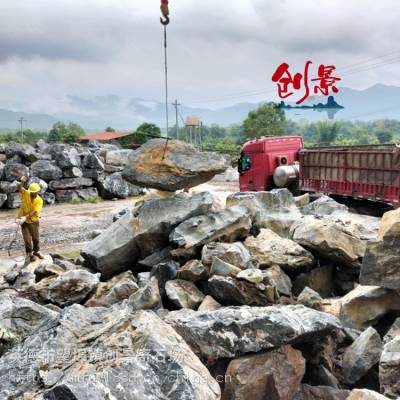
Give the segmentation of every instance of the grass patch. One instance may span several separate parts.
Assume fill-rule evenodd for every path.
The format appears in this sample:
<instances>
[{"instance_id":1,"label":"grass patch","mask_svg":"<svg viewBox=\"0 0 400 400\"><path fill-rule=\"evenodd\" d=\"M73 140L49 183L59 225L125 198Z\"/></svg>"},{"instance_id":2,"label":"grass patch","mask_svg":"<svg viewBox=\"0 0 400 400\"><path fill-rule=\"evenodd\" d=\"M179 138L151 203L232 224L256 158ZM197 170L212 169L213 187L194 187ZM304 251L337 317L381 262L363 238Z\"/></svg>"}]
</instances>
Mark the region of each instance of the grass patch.
<instances>
[{"instance_id":1,"label":"grass patch","mask_svg":"<svg viewBox=\"0 0 400 400\"><path fill-rule=\"evenodd\" d=\"M87 200L79 199L74 199L69 201L61 202L60 204L80 205L87 204L97 204L103 201L104 200L100 197L98 196Z\"/></svg>"}]
</instances>

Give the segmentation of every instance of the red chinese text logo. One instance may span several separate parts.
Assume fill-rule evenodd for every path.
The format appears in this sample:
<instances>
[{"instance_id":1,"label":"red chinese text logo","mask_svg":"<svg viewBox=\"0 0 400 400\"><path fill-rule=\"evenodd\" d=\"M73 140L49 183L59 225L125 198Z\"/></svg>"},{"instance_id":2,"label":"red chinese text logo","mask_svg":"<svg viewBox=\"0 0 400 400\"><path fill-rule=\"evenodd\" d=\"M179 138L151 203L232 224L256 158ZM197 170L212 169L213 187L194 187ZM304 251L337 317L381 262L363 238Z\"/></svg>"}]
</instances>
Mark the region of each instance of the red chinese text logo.
<instances>
[{"instance_id":1,"label":"red chinese text logo","mask_svg":"<svg viewBox=\"0 0 400 400\"><path fill-rule=\"evenodd\" d=\"M311 61L307 61L304 69L304 73L295 73L293 76L289 71L289 64L283 63L278 67L272 77L272 81L278 84L278 94L281 99L285 99L294 94L294 91L304 90L304 95L300 99L296 101L296 104L300 104L308 98L310 94L310 81L315 82L313 90L315 95L320 93L326 96L329 96L329 88L335 93L338 93L338 89L334 84L342 79L331 75L337 67L331 66L320 65L318 69L318 76L313 79L309 80L309 70L312 63Z\"/></svg>"}]
</instances>

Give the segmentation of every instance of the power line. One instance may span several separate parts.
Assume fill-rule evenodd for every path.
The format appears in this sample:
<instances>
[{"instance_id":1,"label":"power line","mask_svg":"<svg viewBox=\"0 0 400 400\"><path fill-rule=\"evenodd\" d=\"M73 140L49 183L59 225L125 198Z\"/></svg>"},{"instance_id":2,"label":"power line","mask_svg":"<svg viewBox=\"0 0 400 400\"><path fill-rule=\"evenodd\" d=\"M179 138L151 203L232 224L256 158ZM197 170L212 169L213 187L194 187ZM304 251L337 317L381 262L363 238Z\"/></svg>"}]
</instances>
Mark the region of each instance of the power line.
<instances>
[{"instance_id":1,"label":"power line","mask_svg":"<svg viewBox=\"0 0 400 400\"><path fill-rule=\"evenodd\" d=\"M26 120L21 116L18 120L18 121L20 124L20 131L22 143L24 140L23 127L23 123L28 121Z\"/></svg>"},{"instance_id":2,"label":"power line","mask_svg":"<svg viewBox=\"0 0 400 400\"><path fill-rule=\"evenodd\" d=\"M180 104L176 99L174 103L171 104L174 106L176 115L176 139L179 140L179 132L178 115L178 107L182 105Z\"/></svg>"}]
</instances>

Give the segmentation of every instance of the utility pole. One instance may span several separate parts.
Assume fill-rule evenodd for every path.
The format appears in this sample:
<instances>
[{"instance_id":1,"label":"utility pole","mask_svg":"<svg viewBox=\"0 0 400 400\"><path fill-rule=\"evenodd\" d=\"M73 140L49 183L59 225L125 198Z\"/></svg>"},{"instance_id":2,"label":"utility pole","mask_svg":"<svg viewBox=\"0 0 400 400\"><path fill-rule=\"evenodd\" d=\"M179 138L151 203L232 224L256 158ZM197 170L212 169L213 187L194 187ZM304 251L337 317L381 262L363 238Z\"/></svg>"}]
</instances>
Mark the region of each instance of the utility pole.
<instances>
[{"instance_id":1,"label":"utility pole","mask_svg":"<svg viewBox=\"0 0 400 400\"><path fill-rule=\"evenodd\" d=\"M21 116L21 117L18 121L20 124L20 131L22 142L24 141L23 127L23 123L28 121L26 120Z\"/></svg>"},{"instance_id":2,"label":"utility pole","mask_svg":"<svg viewBox=\"0 0 400 400\"><path fill-rule=\"evenodd\" d=\"M171 104L175 107L176 117L176 139L179 140L179 132L178 115L178 107L182 105L180 104L176 99L174 103Z\"/></svg>"}]
</instances>

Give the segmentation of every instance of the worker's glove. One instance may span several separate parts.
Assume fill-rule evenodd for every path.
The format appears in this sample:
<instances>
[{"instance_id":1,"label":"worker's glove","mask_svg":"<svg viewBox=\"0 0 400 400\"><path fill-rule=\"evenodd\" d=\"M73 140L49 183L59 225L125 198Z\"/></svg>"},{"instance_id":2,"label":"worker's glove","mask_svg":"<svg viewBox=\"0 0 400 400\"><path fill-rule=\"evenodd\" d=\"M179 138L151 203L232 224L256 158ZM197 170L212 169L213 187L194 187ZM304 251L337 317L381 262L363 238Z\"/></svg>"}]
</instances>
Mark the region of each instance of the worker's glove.
<instances>
[{"instance_id":1,"label":"worker's glove","mask_svg":"<svg viewBox=\"0 0 400 400\"><path fill-rule=\"evenodd\" d=\"M25 217L16 218L16 220L15 220L17 224L21 226L22 225L26 222L26 217L24 216Z\"/></svg>"},{"instance_id":2,"label":"worker's glove","mask_svg":"<svg viewBox=\"0 0 400 400\"><path fill-rule=\"evenodd\" d=\"M20 180L20 182L24 184L28 179L28 177L24 176L22 176Z\"/></svg>"}]
</instances>

